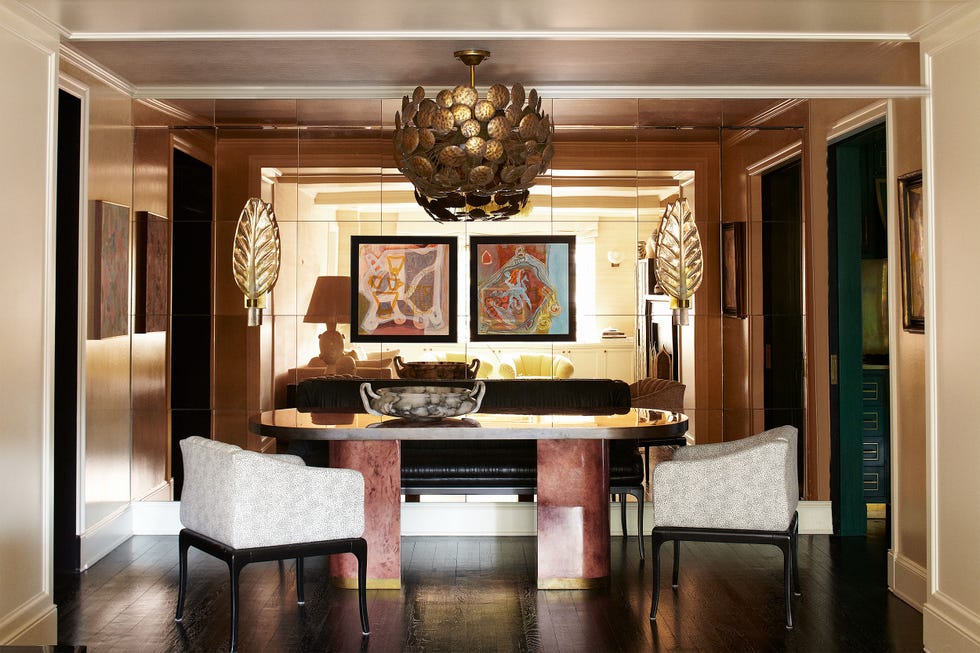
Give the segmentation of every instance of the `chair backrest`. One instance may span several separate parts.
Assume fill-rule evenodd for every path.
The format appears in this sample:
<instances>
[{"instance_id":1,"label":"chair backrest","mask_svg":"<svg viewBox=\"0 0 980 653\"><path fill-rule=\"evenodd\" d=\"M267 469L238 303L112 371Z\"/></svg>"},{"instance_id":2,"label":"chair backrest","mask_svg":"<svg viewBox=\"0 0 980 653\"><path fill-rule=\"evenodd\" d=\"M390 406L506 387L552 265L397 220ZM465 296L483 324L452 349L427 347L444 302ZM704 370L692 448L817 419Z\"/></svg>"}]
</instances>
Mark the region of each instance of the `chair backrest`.
<instances>
[{"instance_id":1,"label":"chair backrest","mask_svg":"<svg viewBox=\"0 0 980 653\"><path fill-rule=\"evenodd\" d=\"M364 529L364 478L358 471L352 469L307 467L298 456L261 453L243 450L236 446L194 436L180 441L184 467L184 484L180 504L180 519L185 527L235 548L241 548L360 537Z\"/></svg>"},{"instance_id":2,"label":"chair backrest","mask_svg":"<svg viewBox=\"0 0 980 653\"><path fill-rule=\"evenodd\" d=\"M686 388L685 384L670 379L650 378L644 378L630 384L631 403L633 407L646 408L651 408L676 412L683 412L684 406L684 396Z\"/></svg>"},{"instance_id":3,"label":"chair backrest","mask_svg":"<svg viewBox=\"0 0 980 653\"><path fill-rule=\"evenodd\" d=\"M681 447L675 452L673 460L658 465L654 470L654 518L657 525L737 529L782 530L788 526L796 509L799 498L797 467L797 428L786 425L735 441Z\"/></svg>"}]
</instances>

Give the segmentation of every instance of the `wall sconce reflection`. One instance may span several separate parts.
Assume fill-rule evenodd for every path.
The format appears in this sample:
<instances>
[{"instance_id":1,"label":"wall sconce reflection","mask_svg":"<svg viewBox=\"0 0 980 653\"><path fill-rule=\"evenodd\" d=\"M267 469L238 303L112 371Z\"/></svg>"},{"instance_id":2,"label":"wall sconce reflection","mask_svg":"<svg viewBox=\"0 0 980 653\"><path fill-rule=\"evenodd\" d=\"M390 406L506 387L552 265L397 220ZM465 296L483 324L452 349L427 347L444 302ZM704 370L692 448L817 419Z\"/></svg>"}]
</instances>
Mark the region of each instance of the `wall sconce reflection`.
<instances>
[{"instance_id":1,"label":"wall sconce reflection","mask_svg":"<svg viewBox=\"0 0 980 653\"><path fill-rule=\"evenodd\" d=\"M612 267L619 267L623 260L623 255L618 249L614 249L607 252L607 259Z\"/></svg>"}]
</instances>

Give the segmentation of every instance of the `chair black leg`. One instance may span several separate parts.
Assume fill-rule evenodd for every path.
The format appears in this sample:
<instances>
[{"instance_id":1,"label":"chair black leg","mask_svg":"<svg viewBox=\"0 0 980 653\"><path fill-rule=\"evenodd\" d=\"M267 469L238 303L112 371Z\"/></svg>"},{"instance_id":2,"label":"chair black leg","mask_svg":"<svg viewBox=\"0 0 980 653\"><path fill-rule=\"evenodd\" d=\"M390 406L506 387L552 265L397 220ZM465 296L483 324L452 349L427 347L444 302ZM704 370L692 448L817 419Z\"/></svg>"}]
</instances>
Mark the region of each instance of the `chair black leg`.
<instances>
[{"instance_id":1,"label":"chair black leg","mask_svg":"<svg viewBox=\"0 0 980 653\"><path fill-rule=\"evenodd\" d=\"M784 577L784 594L786 618L786 629L793 629L791 599L792 593L791 589L792 585L792 548L791 539L787 537L786 539L778 541L777 544L782 551L783 555Z\"/></svg>"},{"instance_id":2,"label":"chair black leg","mask_svg":"<svg viewBox=\"0 0 980 653\"><path fill-rule=\"evenodd\" d=\"M621 524L623 537L628 539L627 516L626 494L621 492L618 496L620 502Z\"/></svg>"},{"instance_id":3,"label":"chair black leg","mask_svg":"<svg viewBox=\"0 0 980 653\"><path fill-rule=\"evenodd\" d=\"M795 523L790 542L792 553L793 577L793 592L797 595L801 595L801 591L799 575L798 552L798 523Z\"/></svg>"},{"instance_id":4,"label":"chair black leg","mask_svg":"<svg viewBox=\"0 0 980 653\"><path fill-rule=\"evenodd\" d=\"M188 551L190 544L182 532L179 537L179 574L178 597L175 616L175 621L179 622L182 621L185 597L186 595L187 567L187 561Z\"/></svg>"},{"instance_id":5,"label":"chair black leg","mask_svg":"<svg viewBox=\"0 0 980 653\"><path fill-rule=\"evenodd\" d=\"M358 593L359 607L362 630L362 635L369 635L370 631L367 608L366 595L367 565L367 550L366 541L362 539L358 542L353 543L352 550L358 562Z\"/></svg>"},{"instance_id":6,"label":"chair black leg","mask_svg":"<svg viewBox=\"0 0 980 653\"><path fill-rule=\"evenodd\" d=\"M653 558L653 583L650 616L651 621L656 620L656 616L659 602L660 590L660 551L664 540L658 538L655 533L651 539L652 552Z\"/></svg>"},{"instance_id":7,"label":"chair black leg","mask_svg":"<svg viewBox=\"0 0 980 653\"><path fill-rule=\"evenodd\" d=\"M297 601L298 605L303 605L305 604L303 579L304 575L303 573L304 565L302 557L297 557L295 565L296 575Z\"/></svg>"},{"instance_id":8,"label":"chair black leg","mask_svg":"<svg viewBox=\"0 0 980 653\"><path fill-rule=\"evenodd\" d=\"M680 540L674 539L673 544L674 548L673 553L673 564L672 587L677 589L678 585L680 555Z\"/></svg>"},{"instance_id":9,"label":"chair black leg","mask_svg":"<svg viewBox=\"0 0 980 653\"><path fill-rule=\"evenodd\" d=\"M636 494L638 519L638 541L640 556L640 560L644 561L645 557L644 544L643 515L643 508L644 504L643 493L643 487L641 486Z\"/></svg>"},{"instance_id":10,"label":"chair black leg","mask_svg":"<svg viewBox=\"0 0 980 653\"><path fill-rule=\"evenodd\" d=\"M236 651L237 643L238 614L239 608L239 578L241 569L247 562L242 562L237 556L233 555L227 561L229 567L230 577L230 610L231 614L230 637L229 652Z\"/></svg>"}]
</instances>

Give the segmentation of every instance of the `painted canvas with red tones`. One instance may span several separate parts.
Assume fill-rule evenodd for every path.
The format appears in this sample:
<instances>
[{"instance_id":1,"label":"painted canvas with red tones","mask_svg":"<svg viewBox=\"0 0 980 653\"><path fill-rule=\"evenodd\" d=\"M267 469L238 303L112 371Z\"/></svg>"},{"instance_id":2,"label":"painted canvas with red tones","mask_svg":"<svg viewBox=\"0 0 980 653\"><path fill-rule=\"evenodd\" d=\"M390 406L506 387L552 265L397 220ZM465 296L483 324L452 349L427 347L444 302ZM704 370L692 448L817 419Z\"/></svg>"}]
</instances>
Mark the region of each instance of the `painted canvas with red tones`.
<instances>
[{"instance_id":1,"label":"painted canvas with red tones","mask_svg":"<svg viewBox=\"0 0 980 653\"><path fill-rule=\"evenodd\" d=\"M471 340L545 340L558 341L575 339L574 268L575 236L501 237L475 237L470 238L471 272Z\"/></svg>"}]
</instances>

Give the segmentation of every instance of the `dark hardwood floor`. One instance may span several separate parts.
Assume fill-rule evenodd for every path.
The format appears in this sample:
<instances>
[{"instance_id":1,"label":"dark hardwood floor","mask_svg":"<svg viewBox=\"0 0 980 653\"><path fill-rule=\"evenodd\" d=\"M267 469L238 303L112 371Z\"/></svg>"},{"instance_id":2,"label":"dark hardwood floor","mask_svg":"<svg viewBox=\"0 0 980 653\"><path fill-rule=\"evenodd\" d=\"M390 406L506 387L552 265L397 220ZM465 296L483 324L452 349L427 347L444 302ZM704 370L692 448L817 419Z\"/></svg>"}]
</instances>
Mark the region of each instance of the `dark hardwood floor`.
<instances>
[{"instance_id":1,"label":"dark hardwood floor","mask_svg":"<svg viewBox=\"0 0 980 653\"><path fill-rule=\"evenodd\" d=\"M361 639L355 591L336 589L325 579L326 559L309 559L306 566L306 606L296 606L293 564L259 563L246 567L242 575L240 651L410 651L414 652L547 651L598 653L609 651L922 651L922 615L886 591L886 536L883 522L872 522L868 537L800 536L801 596L793 599L795 630L784 629L780 552L775 547L684 543L679 589L670 590L670 544L662 548L663 584L658 621L649 622L652 563L640 563L634 539L614 538L610 587L591 591L536 591L535 586L535 540L523 537L403 538L403 589L368 591L372 635ZM88 651L219 651L227 649L229 620L228 574L224 564L192 549L184 623L174 623L177 575L176 536L135 536L82 575L58 578L59 643L86 646Z\"/></svg>"}]
</instances>

